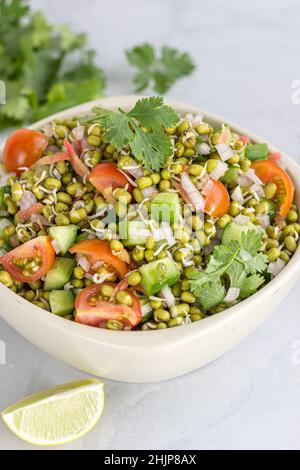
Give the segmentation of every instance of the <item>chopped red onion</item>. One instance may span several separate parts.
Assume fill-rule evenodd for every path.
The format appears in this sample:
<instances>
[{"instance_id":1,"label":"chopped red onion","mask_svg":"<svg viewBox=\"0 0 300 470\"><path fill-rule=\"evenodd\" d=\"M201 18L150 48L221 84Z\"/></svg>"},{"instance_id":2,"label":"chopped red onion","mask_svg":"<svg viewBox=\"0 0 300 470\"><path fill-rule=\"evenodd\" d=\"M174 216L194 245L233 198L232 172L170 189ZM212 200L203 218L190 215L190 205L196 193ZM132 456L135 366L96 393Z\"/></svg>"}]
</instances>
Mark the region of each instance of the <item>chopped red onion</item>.
<instances>
[{"instance_id":1,"label":"chopped red onion","mask_svg":"<svg viewBox=\"0 0 300 470\"><path fill-rule=\"evenodd\" d=\"M185 191L192 203L194 207L197 211L200 211L204 209L205 205L205 201L204 199L190 178L186 173L182 174L181 182L183 190Z\"/></svg>"},{"instance_id":2,"label":"chopped red onion","mask_svg":"<svg viewBox=\"0 0 300 470\"><path fill-rule=\"evenodd\" d=\"M176 244L176 240L174 237L171 227L168 223L164 222L162 222L158 228L154 227L152 227L152 232L154 240L157 241L166 240L169 246L172 246Z\"/></svg>"},{"instance_id":3,"label":"chopped red onion","mask_svg":"<svg viewBox=\"0 0 300 470\"><path fill-rule=\"evenodd\" d=\"M219 154L219 155L223 161L227 161L229 159L233 157L234 153L231 147L226 143L220 143L215 146L217 151Z\"/></svg>"},{"instance_id":4,"label":"chopped red onion","mask_svg":"<svg viewBox=\"0 0 300 470\"><path fill-rule=\"evenodd\" d=\"M239 225L243 226L248 224L250 219L248 218L250 217L240 214L233 219L235 223L236 222Z\"/></svg>"},{"instance_id":5,"label":"chopped red onion","mask_svg":"<svg viewBox=\"0 0 300 470\"><path fill-rule=\"evenodd\" d=\"M16 174L11 172L12 173L3 173L3 175L0 175L0 186L1 188L6 187L9 180L11 178L16 176Z\"/></svg>"},{"instance_id":6,"label":"chopped red onion","mask_svg":"<svg viewBox=\"0 0 300 470\"><path fill-rule=\"evenodd\" d=\"M82 140L84 136L85 130L84 126L80 126L79 123L73 130L72 132L75 138L75 140Z\"/></svg>"},{"instance_id":7,"label":"chopped red onion","mask_svg":"<svg viewBox=\"0 0 300 470\"><path fill-rule=\"evenodd\" d=\"M149 314L153 310L150 304L149 303L144 305L143 305L141 309L142 311L142 317L143 317Z\"/></svg>"},{"instance_id":8,"label":"chopped red onion","mask_svg":"<svg viewBox=\"0 0 300 470\"><path fill-rule=\"evenodd\" d=\"M131 178L130 177L127 173L121 170L119 170L126 178L129 183L134 187L137 187L137 185L133 179Z\"/></svg>"},{"instance_id":9,"label":"chopped red onion","mask_svg":"<svg viewBox=\"0 0 300 470\"><path fill-rule=\"evenodd\" d=\"M175 306L175 298L173 293L169 286L165 286L161 291L161 294L162 296L166 301L168 307L171 308Z\"/></svg>"},{"instance_id":10,"label":"chopped red onion","mask_svg":"<svg viewBox=\"0 0 300 470\"><path fill-rule=\"evenodd\" d=\"M211 151L210 146L206 143L205 142L200 144L197 147L197 151L199 155L209 155Z\"/></svg>"},{"instance_id":11,"label":"chopped red onion","mask_svg":"<svg viewBox=\"0 0 300 470\"><path fill-rule=\"evenodd\" d=\"M273 262L269 264L268 269L268 273L269 273L276 277L284 268L286 265L285 261L279 258L276 262Z\"/></svg>"},{"instance_id":12,"label":"chopped red onion","mask_svg":"<svg viewBox=\"0 0 300 470\"><path fill-rule=\"evenodd\" d=\"M33 193L30 191L25 191L22 197L20 204L20 209L21 211L25 211L29 209L34 205L37 204L37 200Z\"/></svg>"},{"instance_id":13,"label":"chopped red onion","mask_svg":"<svg viewBox=\"0 0 300 470\"><path fill-rule=\"evenodd\" d=\"M262 186L257 184L253 184L250 189L251 192L255 192L259 197L264 198L265 196L264 190Z\"/></svg>"},{"instance_id":14,"label":"chopped red onion","mask_svg":"<svg viewBox=\"0 0 300 470\"><path fill-rule=\"evenodd\" d=\"M229 288L229 289L226 296L224 300L226 302L232 302L238 299L238 298L240 294L240 289L238 288Z\"/></svg>"},{"instance_id":15,"label":"chopped red onion","mask_svg":"<svg viewBox=\"0 0 300 470\"><path fill-rule=\"evenodd\" d=\"M225 163L221 161L218 161L217 164L216 168L210 173L210 177L215 180L219 180L220 178L224 176L228 169L228 165Z\"/></svg>"},{"instance_id":16,"label":"chopped red onion","mask_svg":"<svg viewBox=\"0 0 300 470\"><path fill-rule=\"evenodd\" d=\"M258 215L257 218L261 223L261 225L265 230L269 225L270 227L270 216L266 214L261 214L263 215Z\"/></svg>"},{"instance_id":17,"label":"chopped red onion","mask_svg":"<svg viewBox=\"0 0 300 470\"><path fill-rule=\"evenodd\" d=\"M254 169L250 168L251 169L248 169L245 175L246 175L246 177L250 179L254 184L258 185L263 186L263 182L260 179L256 174Z\"/></svg>"},{"instance_id":18,"label":"chopped red onion","mask_svg":"<svg viewBox=\"0 0 300 470\"><path fill-rule=\"evenodd\" d=\"M144 172L142 168L143 167L141 167L137 165L133 165L131 166L127 166L123 167L123 170L130 174L132 176L136 179L137 179L144 176Z\"/></svg>"},{"instance_id":19,"label":"chopped red onion","mask_svg":"<svg viewBox=\"0 0 300 470\"><path fill-rule=\"evenodd\" d=\"M82 255L78 255L77 258L78 265L82 267L83 268L85 272L89 272L91 267L91 265L87 258L86 257Z\"/></svg>"},{"instance_id":20,"label":"chopped red onion","mask_svg":"<svg viewBox=\"0 0 300 470\"><path fill-rule=\"evenodd\" d=\"M234 190L231 195L232 200L236 201L241 204L245 203L244 202L244 197L241 189L240 186L237 186Z\"/></svg>"},{"instance_id":21,"label":"chopped red onion","mask_svg":"<svg viewBox=\"0 0 300 470\"><path fill-rule=\"evenodd\" d=\"M147 199L152 199L156 196L158 192L155 186L152 186L152 187L142 190L143 196Z\"/></svg>"},{"instance_id":22,"label":"chopped red onion","mask_svg":"<svg viewBox=\"0 0 300 470\"><path fill-rule=\"evenodd\" d=\"M205 197L206 196L210 193L214 186L214 182L213 181L209 179L205 186L204 187L202 191L202 193Z\"/></svg>"}]
</instances>

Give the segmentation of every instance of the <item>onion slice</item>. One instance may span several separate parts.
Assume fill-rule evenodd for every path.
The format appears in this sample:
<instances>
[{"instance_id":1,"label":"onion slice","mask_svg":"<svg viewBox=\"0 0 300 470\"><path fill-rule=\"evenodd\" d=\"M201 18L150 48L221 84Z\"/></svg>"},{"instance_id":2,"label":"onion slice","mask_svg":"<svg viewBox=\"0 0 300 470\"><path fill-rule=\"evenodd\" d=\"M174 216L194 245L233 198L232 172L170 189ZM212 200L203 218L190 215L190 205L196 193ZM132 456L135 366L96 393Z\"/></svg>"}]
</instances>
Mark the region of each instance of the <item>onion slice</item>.
<instances>
[{"instance_id":1,"label":"onion slice","mask_svg":"<svg viewBox=\"0 0 300 470\"><path fill-rule=\"evenodd\" d=\"M226 302L233 302L238 299L238 298L240 294L240 289L238 288L229 288L229 289L226 296L224 300Z\"/></svg>"},{"instance_id":2,"label":"onion slice","mask_svg":"<svg viewBox=\"0 0 300 470\"><path fill-rule=\"evenodd\" d=\"M171 308L175 306L175 298L173 293L169 286L165 286L161 291L161 294L162 296L166 301L168 307Z\"/></svg>"},{"instance_id":3,"label":"onion slice","mask_svg":"<svg viewBox=\"0 0 300 470\"><path fill-rule=\"evenodd\" d=\"M194 184L189 176L185 173L183 173L182 176L181 181L182 187L184 191L187 195L193 206L197 211L201 211L204 209L205 205L205 201L199 191Z\"/></svg>"}]
</instances>

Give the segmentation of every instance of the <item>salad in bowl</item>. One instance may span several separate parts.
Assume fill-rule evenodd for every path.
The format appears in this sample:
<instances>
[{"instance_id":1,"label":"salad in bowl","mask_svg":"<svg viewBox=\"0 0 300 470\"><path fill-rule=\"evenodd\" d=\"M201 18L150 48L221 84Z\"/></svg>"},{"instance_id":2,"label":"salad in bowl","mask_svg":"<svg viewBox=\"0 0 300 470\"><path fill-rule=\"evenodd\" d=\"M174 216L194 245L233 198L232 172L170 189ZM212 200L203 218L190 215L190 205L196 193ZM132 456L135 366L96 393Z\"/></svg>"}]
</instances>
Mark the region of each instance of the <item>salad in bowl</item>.
<instances>
[{"instance_id":1,"label":"salad in bowl","mask_svg":"<svg viewBox=\"0 0 300 470\"><path fill-rule=\"evenodd\" d=\"M300 230L298 211L294 201L294 184L278 153L271 152L267 144L251 142L249 138L236 132L225 123L214 127L198 114L179 115L159 97L140 98L130 110L110 110L100 107L92 108L89 114L49 122L38 130L28 129L17 130L7 139L3 152L3 169L0 184L0 282L27 301L54 314L85 325L116 331L142 330L147 331L167 329L198 322L217 314L243 301L260 290L284 269L297 249Z\"/></svg>"}]
</instances>

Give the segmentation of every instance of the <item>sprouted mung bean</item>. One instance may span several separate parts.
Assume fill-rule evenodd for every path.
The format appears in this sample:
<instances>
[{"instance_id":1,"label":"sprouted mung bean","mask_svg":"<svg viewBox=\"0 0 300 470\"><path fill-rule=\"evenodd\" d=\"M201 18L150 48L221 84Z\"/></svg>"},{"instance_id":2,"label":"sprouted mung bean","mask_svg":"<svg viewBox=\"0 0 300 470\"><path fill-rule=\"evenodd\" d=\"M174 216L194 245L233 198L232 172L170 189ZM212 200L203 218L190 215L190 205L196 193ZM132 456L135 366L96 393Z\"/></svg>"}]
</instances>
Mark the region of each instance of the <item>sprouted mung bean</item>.
<instances>
[{"instance_id":1,"label":"sprouted mung bean","mask_svg":"<svg viewBox=\"0 0 300 470\"><path fill-rule=\"evenodd\" d=\"M38 136L47 141L38 151L38 158L24 161L24 167L8 179L3 175L0 194L0 233L1 261L0 282L33 304L68 319L112 330L160 330L196 322L223 311L256 292L281 271L290 260L297 248L300 229L298 210L293 200L294 187L277 154L272 154L265 145L251 143L247 137L238 135L225 124L216 130L200 116L189 115L161 131L170 144L171 151L155 171L138 158L132 146L124 144L119 149L102 122L92 115L86 118L58 121L30 137L36 147ZM4 162L18 158L18 149L26 148L28 136L17 132L11 136L5 149ZM18 146L10 147L10 140Z\"/></svg>"}]
</instances>

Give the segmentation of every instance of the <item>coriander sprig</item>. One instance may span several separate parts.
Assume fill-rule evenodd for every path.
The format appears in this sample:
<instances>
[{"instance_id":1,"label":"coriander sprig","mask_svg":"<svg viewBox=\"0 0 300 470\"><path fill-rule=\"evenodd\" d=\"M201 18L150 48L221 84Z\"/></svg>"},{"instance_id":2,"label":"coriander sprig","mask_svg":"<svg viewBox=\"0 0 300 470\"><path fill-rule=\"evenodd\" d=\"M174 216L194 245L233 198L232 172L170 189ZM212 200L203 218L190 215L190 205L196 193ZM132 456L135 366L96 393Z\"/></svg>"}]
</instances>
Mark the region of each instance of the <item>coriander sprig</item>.
<instances>
[{"instance_id":1,"label":"coriander sprig","mask_svg":"<svg viewBox=\"0 0 300 470\"><path fill-rule=\"evenodd\" d=\"M151 97L139 100L131 111L125 112L121 109L114 111L109 110L99 107L93 109L94 114L83 119L83 121L97 123L105 130L103 136L104 142L109 143L118 149L122 149L129 146L135 158L147 168L154 171L159 171L164 165L167 157L172 156L173 149L171 141L163 130L174 125L178 122L178 116L172 108L166 105L161 97Z\"/></svg>"},{"instance_id":2,"label":"coriander sprig","mask_svg":"<svg viewBox=\"0 0 300 470\"><path fill-rule=\"evenodd\" d=\"M240 289L239 299L244 299L255 293L262 285L266 280L261 274L265 272L267 268L267 256L259 252L262 246L261 233L257 231L253 230L243 233L241 242L233 241L228 246L220 245L215 248L207 267L204 272L195 272L190 275L190 284L191 290L197 297L200 303L204 309L208 310L223 302L226 295L226 285L225 280L229 281L229 287Z\"/></svg>"},{"instance_id":3,"label":"coriander sprig","mask_svg":"<svg viewBox=\"0 0 300 470\"><path fill-rule=\"evenodd\" d=\"M165 46L161 48L160 55L157 54L154 48L151 44L146 43L133 48L126 53L129 64L137 68L137 72L134 78L134 82L136 86L136 91L140 92L151 87L157 94L165 94L177 80L189 75L194 71L196 67L188 53L182 53L175 48Z\"/></svg>"}]
</instances>

